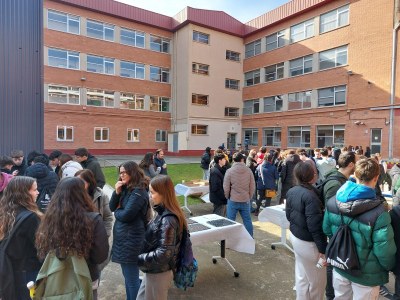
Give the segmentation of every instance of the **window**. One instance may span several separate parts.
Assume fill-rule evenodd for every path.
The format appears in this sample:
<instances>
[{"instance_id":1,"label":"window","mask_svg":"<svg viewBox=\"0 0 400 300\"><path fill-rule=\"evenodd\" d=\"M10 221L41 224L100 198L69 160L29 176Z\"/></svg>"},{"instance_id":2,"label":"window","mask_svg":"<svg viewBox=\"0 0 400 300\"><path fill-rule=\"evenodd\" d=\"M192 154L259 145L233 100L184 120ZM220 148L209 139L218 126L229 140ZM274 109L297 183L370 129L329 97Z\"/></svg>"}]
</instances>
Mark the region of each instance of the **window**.
<instances>
[{"instance_id":1,"label":"window","mask_svg":"<svg viewBox=\"0 0 400 300\"><path fill-rule=\"evenodd\" d=\"M80 92L79 88L71 87L58 86L54 85L49 85L48 88L48 102L51 103L66 104L70 104L79 105L80 103Z\"/></svg>"},{"instance_id":2,"label":"window","mask_svg":"<svg viewBox=\"0 0 400 300\"><path fill-rule=\"evenodd\" d=\"M278 64L265 67L265 82L272 81L279 79L282 79L284 76L284 64L283 62Z\"/></svg>"},{"instance_id":3,"label":"window","mask_svg":"<svg viewBox=\"0 0 400 300\"><path fill-rule=\"evenodd\" d=\"M265 97L264 100L264 112L273 112L282 111L283 101L281 96L275 96L271 97Z\"/></svg>"},{"instance_id":4,"label":"window","mask_svg":"<svg viewBox=\"0 0 400 300\"><path fill-rule=\"evenodd\" d=\"M344 138L345 126L343 125L325 125L321 126L317 126L317 146L318 148L322 148L326 146L330 146L341 147L344 145Z\"/></svg>"},{"instance_id":5,"label":"window","mask_svg":"<svg viewBox=\"0 0 400 300\"><path fill-rule=\"evenodd\" d=\"M348 48L347 45L345 46L325 51L319 53L319 70L321 70L347 65Z\"/></svg>"},{"instance_id":6,"label":"window","mask_svg":"<svg viewBox=\"0 0 400 300\"><path fill-rule=\"evenodd\" d=\"M200 74L205 75L209 75L209 65L202 64L198 63L192 63L192 73Z\"/></svg>"},{"instance_id":7,"label":"window","mask_svg":"<svg viewBox=\"0 0 400 300\"><path fill-rule=\"evenodd\" d=\"M228 50L226 50L226 59L229 60L236 61L240 61L240 53Z\"/></svg>"},{"instance_id":8,"label":"window","mask_svg":"<svg viewBox=\"0 0 400 300\"><path fill-rule=\"evenodd\" d=\"M243 136L244 138L243 143L247 149L247 146L257 146L258 144L258 129L253 128L249 128L247 129L243 129Z\"/></svg>"},{"instance_id":9,"label":"window","mask_svg":"<svg viewBox=\"0 0 400 300\"><path fill-rule=\"evenodd\" d=\"M97 90L93 89L87 89L87 104L88 106L107 107L114 107L114 92L110 91Z\"/></svg>"},{"instance_id":10,"label":"window","mask_svg":"<svg viewBox=\"0 0 400 300\"><path fill-rule=\"evenodd\" d=\"M143 95L137 95L129 93L121 93L120 98L120 108L123 109L140 110L144 110L144 100L145 96Z\"/></svg>"},{"instance_id":11,"label":"window","mask_svg":"<svg viewBox=\"0 0 400 300\"><path fill-rule=\"evenodd\" d=\"M97 142L108 142L109 140L109 128L103 127L95 127L94 130L94 141Z\"/></svg>"},{"instance_id":12,"label":"window","mask_svg":"<svg viewBox=\"0 0 400 300\"><path fill-rule=\"evenodd\" d=\"M309 20L293 26L290 29L290 39L292 43L294 43L307 38L314 36L314 20L312 19L310 20Z\"/></svg>"},{"instance_id":13,"label":"window","mask_svg":"<svg viewBox=\"0 0 400 300\"><path fill-rule=\"evenodd\" d=\"M332 11L326 13L321 15L320 18L320 33L322 33L341 27L349 24L349 5L347 5Z\"/></svg>"},{"instance_id":14,"label":"window","mask_svg":"<svg viewBox=\"0 0 400 300\"><path fill-rule=\"evenodd\" d=\"M156 130L156 142L167 142L167 131L165 130L158 130L160 129Z\"/></svg>"},{"instance_id":15,"label":"window","mask_svg":"<svg viewBox=\"0 0 400 300\"><path fill-rule=\"evenodd\" d=\"M150 96L150 110L152 111L165 112L169 112L170 110L170 99L165 97Z\"/></svg>"},{"instance_id":16,"label":"window","mask_svg":"<svg viewBox=\"0 0 400 300\"><path fill-rule=\"evenodd\" d=\"M260 112L260 103L259 99L255 99L251 100L248 100L244 101L243 114L244 115L248 115L255 114Z\"/></svg>"},{"instance_id":17,"label":"window","mask_svg":"<svg viewBox=\"0 0 400 300\"><path fill-rule=\"evenodd\" d=\"M49 66L64 68L73 69L79 70L80 66L79 52L75 52L71 51L49 48L48 51L48 60Z\"/></svg>"},{"instance_id":18,"label":"window","mask_svg":"<svg viewBox=\"0 0 400 300\"><path fill-rule=\"evenodd\" d=\"M310 127L308 126L298 126L294 127L288 127L288 147L310 147Z\"/></svg>"},{"instance_id":19,"label":"window","mask_svg":"<svg viewBox=\"0 0 400 300\"><path fill-rule=\"evenodd\" d=\"M209 96L207 95L196 94L192 94L192 104L200 105L204 106L208 105L208 100Z\"/></svg>"},{"instance_id":20,"label":"window","mask_svg":"<svg viewBox=\"0 0 400 300\"><path fill-rule=\"evenodd\" d=\"M380 128L374 128L372 129L371 130L371 153L381 153L382 141L382 129Z\"/></svg>"},{"instance_id":21,"label":"window","mask_svg":"<svg viewBox=\"0 0 400 300\"><path fill-rule=\"evenodd\" d=\"M72 142L73 140L73 126L57 126L57 141L64 142Z\"/></svg>"},{"instance_id":22,"label":"window","mask_svg":"<svg viewBox=\"0 0 400 300\"><path fill-rule=\"evenodd\" d=\"M310 108L311 106L311 101L312 91L304 91L306 92L302 92L290 93L288 95L288 110L294 110L299 109Z\"/></svg>"},{"instance_id":23,"label":"window","mask_svg":"<svg viewBox=\"0 0 400 300\"><path fill-rule=\"evenodd\" d=\"M263 131L263 145L275 147L281 147L281 128L279 127L273 127L269 128L264 128Z\"/></svg>"},{"instance_id":24,"label":"window","mask_svg":"<svg viewBox=\"0 0 400 300\"><path fill-rule=\"evenodd\" d=\"M251 86L260 83L260 69L256 70L245 73L245 86Z\"/></svg>"},{"instance_id":25,"label":"window","mask_svg":"<svg viewBox=\"0 0 400 300\"><path fill-rule=\"evenodd\" d=\"M121 28L120 33L120 40L121 44L137 47L141 48L145 48L145 33L137 31Z\"/></svg>"},{"instance_id":26,"label":"window","mask_svg":"<svg viewBox=\"0 0 400 300\"><path fill-rule=\"evenodd\" d=\"M120 64L120 76L125 77L140 79L145 79L145 65L143 64L121 61Z\"/></svg>"},{"instance_id":27,"label":"window","mask_svg":"<svg viewBox=\"0 0 400 300\"><path fill-rule=\"evenodd\" d=\"M113 75L114 75L114 59L107 58L95 56L87 55L87 71L98 73Z\"/></svg>"},{"instance_id":28,"label":"window","mask_svg":"<svg viewBox=\"0 0 400 300\"><path fill-rule=\"evenodd\" d=\"M261 39L255 41L245 45L245 58L248 58L257 55L261 53Z\"/></svg>"},{"instance_id":29,"label":"window","mask_svg":"<svg viewBox=\"0 0 400 300\"><path fill-rule=\"evenodd\" d=\"M223 114L227 117L239 117L239 108L233 107L225 107L225 114Z\"/></svg>"},{"instance_id":30,"label":"window","mask_svg":"<svg viewBox=\"0 0 400 300\"><path fill-rule=\"evenodd\" d=\"M168 83L169 83L169 69L165 68L150 66L150 80L153 81Z\"/></svg>"},{"instance_id":31,"label":"window","mask_svg":"<svg viewBox=\"0 0 400 300\"><path fill-rule=\"evenodd\" d=\"M47 25L49 29L50 29L76 34L80 34L80 17L78 16L74 16L69 14L48 10L48 20Z\"/></svg>"},{"instance_id":32,"label":"window","mask_svg":"<svg viewBox=\"0 0 400 300\"><path fill-rule=\"evenodd\" d=\"M209 44L209 35L207 34L196 31L193 31L193 41L200 42L200 43Z\"/></svg>"},{"instance_id":33,"label":"window","mask_svg":"<svg viewBox=\"0 0 400 300\"><path fill-rule=\"evenodd\" d=\"M206 125L192 124L191 127L191 133L197 135L207 135L208 126Z\"/></svg>"},{"instance_id":34,"label":"window","mask_svg":"<svg viewBox=\"0 0 400 300\"><path fill-rule=\"evenodd\" d=\"M278 32L273 34L266 37L266 51L270 51L277 48L283 47L287 42L285 38L285 31L280 31Z\"/></svg>"},{"instance_id":35,"label":"window","mask_svg":"<svg viewBox=\"0 0 400 300\"><path fill-rule=\"evenodd\" d=\"M127 142L139 142L139 129L128 129L127 132Z\"/></svg>"},{"instance_id":36,"label":"window","mask_svg":"<svg viewBox=\"0 0 400 300\"><path fill-rule=\"evenodd\" d=\"M290 76L296 76L301 75L312 72L313 56L314 55L310 55L303 57L293 60L290 61Z\"/></svg>"},{"instance_id":37,"label":"window","mask_svg":"<svg viewBox=\"0 0 400 300\"><path fill-rule=\"evenodd\" d=\"M233 89L238 90L239 90L240 81L239 80L231 79L225 79L225 88Z\"/></svg>"},{"instance_id":38,"label":"window","mask_svg":"<svg viewBox=\"0 0 400 300\"><path fill-rule=\"evenodd\" d=\"M346 87L344 84L343 86L339 86L320 89L318 91L318 107L325 106L330 106L341 105L346 103Z\"/></svg>"},{"instance_id":39,"label":"window","mask_svg":"<svg viewBox=\"0 0 400 300\"><path fill-rule=\"evenodd\" d=\"M87 20L87 36L89 37L110 41L114 41L114 26L90 20Z\"/></svg>"},{"instance_id":40,"label":"window","mask_svg":"<svg viewBox=\"0 0 400 300\"><path fill-rule=\"evenodd\" d=\"M169 53L170 43L170 41L171 40L160 37L154 36L150 36L150 49L158 52Z\"/></svg>"}]
</instances>

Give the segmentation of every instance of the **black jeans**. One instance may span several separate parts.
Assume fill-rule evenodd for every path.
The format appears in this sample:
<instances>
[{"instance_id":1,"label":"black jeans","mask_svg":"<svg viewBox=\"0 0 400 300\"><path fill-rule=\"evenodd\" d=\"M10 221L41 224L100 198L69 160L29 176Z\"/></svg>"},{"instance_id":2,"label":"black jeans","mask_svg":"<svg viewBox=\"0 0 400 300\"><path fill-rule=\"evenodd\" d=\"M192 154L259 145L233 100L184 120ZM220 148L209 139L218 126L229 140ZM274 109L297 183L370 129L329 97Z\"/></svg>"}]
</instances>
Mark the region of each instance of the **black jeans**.
<instances>
[{"instance_id":1,"label":"black jeans","mask_svg":"<svg viewBox=\"0 0 400 300\"><path fill-rule=\"evenodd\" d=\"M327 276L326 293L325 291L326 296L326 300L333 300L335 296L334 292L333 283L333 266L329 265L326 268Z\"/></svg>"},{"instance_id":2,"label":"black jeans","mask_svg":"<svg viewBox=\"0 0 400 300\"><path fill-rule=\"evenodd\" d=\"M393 299L396 300L400 300L400 276L395 275L395 293L393 295Z\"/></svg>"}]
</instances>

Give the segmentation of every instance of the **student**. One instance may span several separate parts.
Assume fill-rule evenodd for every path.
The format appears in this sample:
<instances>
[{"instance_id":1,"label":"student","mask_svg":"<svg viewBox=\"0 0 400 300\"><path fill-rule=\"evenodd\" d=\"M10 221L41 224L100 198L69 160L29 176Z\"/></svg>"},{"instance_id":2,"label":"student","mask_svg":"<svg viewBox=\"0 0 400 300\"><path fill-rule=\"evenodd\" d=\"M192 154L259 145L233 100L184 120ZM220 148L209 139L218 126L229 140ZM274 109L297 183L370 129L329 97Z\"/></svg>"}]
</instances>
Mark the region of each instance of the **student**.
<instances>
[{"instance_id":1,"label":"student","mask_svg":"<svg viewBox=\"0 0 400 300\"><path fill-rule=\"evenodd\" d=\"M225 154L221 153L217 153L214 158L215 165L210 169L209 187L210 191L209 196L210 202L213 203L213 213L221 216L225 217L227 200L224 193L223 186L224 177L226 170L225 166L226 162Z\"/></svg>"},{"instance_id":2,"label":"student","mask_svg":"<svg viewBox=\"0 0 400 300\"><path fill-rule=\"evenodd\" d=\"M26 161L24 157L24 152L21 150L12 150L10 155L12 159L14 164L11 170L12 175L15 176L23 176L25 175L25 171L27 167L27 165Z\"/></svg>"},{"instance_id":3,"label":"student","mask_svg":"<svg viewBox=\"0 0 400 300\"><path fill-rule=\"evenodd\" d=\"M98 187L103 188L105 184L105 177L97 158L90 154L86 148L78 148L75 152L75 156L77 161L81 164L84 169L88 169L92 171L95 177L96 181Z\"/></svg>"},{"instance_id":4,"label":"student","mask_svg":"<svg viewBox=\"0 0 400 300\"><path fill-rule=\"evenodd\" d=\"M166 175L168 174L167 169L167 165L164 158L164 152L162 149L158 149L155 154L154 163L157 168L161 168L160 173L161 174Z\"/></svg>"},{"instance_id":5,"label":"student","mask_svg":"<svg viewBox=\"0 0 400 300\"><path fill-rule=\"evenodd\" d=\"M151 152L147 152L144 157L140 163L139 166L144 172L145 176L149 177L150 179L153 178L159 174L161 170L161 167L157 167L157 170L154 163L154 154Z\"/></svg>"}]
</instances>

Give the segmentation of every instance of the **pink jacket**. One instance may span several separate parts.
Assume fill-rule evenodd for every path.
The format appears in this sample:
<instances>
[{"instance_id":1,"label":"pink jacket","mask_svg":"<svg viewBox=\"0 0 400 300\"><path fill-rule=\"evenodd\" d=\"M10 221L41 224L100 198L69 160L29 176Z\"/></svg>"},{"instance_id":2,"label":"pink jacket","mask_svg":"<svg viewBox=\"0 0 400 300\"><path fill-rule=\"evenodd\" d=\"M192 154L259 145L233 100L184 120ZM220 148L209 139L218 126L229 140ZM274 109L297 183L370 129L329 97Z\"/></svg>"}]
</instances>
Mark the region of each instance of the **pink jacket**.
<instances>
[{"instance_id":1,"label":"pink jacket","mask_svg":"<svg viewBox=\"0 0 400 300\"><path fill-rule=\"evenodd\" d=\"M246 166L244 162L235 162L230 169L227 170L224 179L223 185L225 197L235 202L248 202L252 197L255 191L255 183L254 176L250 168Z\"/></svg>"}]
</instances>

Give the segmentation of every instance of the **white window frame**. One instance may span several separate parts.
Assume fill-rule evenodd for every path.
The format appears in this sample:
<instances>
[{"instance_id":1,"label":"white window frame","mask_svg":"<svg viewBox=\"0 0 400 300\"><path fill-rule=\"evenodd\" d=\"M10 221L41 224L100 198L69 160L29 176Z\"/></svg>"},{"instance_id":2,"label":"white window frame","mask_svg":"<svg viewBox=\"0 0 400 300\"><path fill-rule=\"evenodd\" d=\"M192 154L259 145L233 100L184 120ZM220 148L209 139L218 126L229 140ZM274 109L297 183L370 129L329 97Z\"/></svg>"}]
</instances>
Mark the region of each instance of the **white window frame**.
<instances>
[{"instance_id":1,"label":"white window frame","mask_svg":"<svg viewBox=\"0 0 400 300\"><path fill-rule=\"evenodd\" d=\"M86 23L86 27L87 37L104 40L105 41L109 41L114 42L115 40L115 26L111 24L108 24L101 22L89 19L87 19ZM89 34L90 30L92 30L96 31L100 33L101 31L101 36L103 37L93 36ZM91 28L89 28L90 23L92 23L102 27L102 30ZM107 34L106 36L107 31L111 32L112 30L112 39L107 38Z\"/></svg>"},{"instance_id":2,"label":"white window frame","mask_svg":"<svg viewBox=\"0 0 400 300\"><path fill-rule=\"evenodd\" d=\"M115 60L111 58L108 58L99 56L91 55L87 55L87 66L86 71L96 73L108 75L115 75ZM94 70L89 70L89 64L92 65L100 66L101 67L101 71ZM89 58L101 59L102 61L101 65L100 63L89 62ZM106 72L107 69L112 66L112 73Z\"/></svg>"},{"instance_id":3,"label":"white window frame","mask_svg":"<svg viewBox=\"0 0 400 300\"><path fill-rule=\"evenodd\" d=\"M315 35L314 24L314 19L310 19L308 20L303 22L292 26L290 28L290 41L291 43L295 43L300 41L314 36Z\"/></svg>"},{"instance_id":4,"label":"white window frame","mask_svg":"<svg viewBox=\"0 0 400 300\"><path fill-rule=\"evenodd\" d=\"M249 58L257 55L261 53L261 39L259 39L245 45L245 58Z\"/></svg>"},{"instance_id":5,"label":"white window frame","mask_svg":"<svg viewBox=\"0 0 400 300\"><path fill-rule=\"evenodd\" d=\"M299 92L291 93L288 94L288 110L293 110L306 109L311 108L312 95L312 91L310 90L308 91L303 91ZM293 103L298 103L296 102L301 103L301 107L297 108L290 108L290 104ZM305 106L305 103L307 103L310 105Z\"/></svg>"},{"instance_id":6,"label":"white window frame","mask_svg":"<svg viewBox=\"0 0 400 300\"><path fill-rule=\"evenodd\" d=\"M140 133L139 129L129 128L127 130L127 142L132 142L137 143L135 142L140 142ZM129 139L129 134L131 137L131 139ZM136 135L136 139L135 137Z\"/></svg>"},{"instance_id":7,"label":"white window frame","mask_svg":"<svg viewBox=\"0 0 400 300\"><path fill-rule=\"evenodd\" d=\"M160 67L156 66L150 66L150 80L152 81L165 83L169 83L170 81L170 70L167 68ZM166 78L168 80L163 80Z\"/></svg>"},{"instance_id":8,"label":"white window frame","mask_svg":"<svg viewBox=\"0 0 400 300\"><path fill-rule=\"evenodd\" d=\"M349 23L349 6L348 4L346 5L336 9L320 15L320 34L325 33L348 25ZM341 23L341 17L343 14L347 14L347 17L344 23ZM324 29L324 25L325 26L330 23L334 23L334 24L333 28L328 26L328 29ZM330 20L329 17L334 17ZM328 20L327 21L323 18L327 18Z\"/></svg>"},{"instance_id":9,"label":"white window frame","mask_svg":"<svg viewBox=\"0 0 400 300\"><path fill-rule=\"evenodd\" d=\"M164 53L170 53L170 39L164 38L159 36L151 35L150 36L150 49L157 52ZM164 46L168 47L167 48L167 51L164 51ZM153 40L156 39L160 41L158 42Z\"/></svg>"},{"instance_id":10,"label":"white window frame","mask_svg":"<svg viewBox=\"0 0 400 300\"><path fill-rule=\"evenodd\" d=\"M323 70L335 68L344 66L348 64L348 46L346 45L340 47L323 51L319 53L319 70ZM322 68L320 64L325 62L328 62L334 66L331 66ZM342 63L340 57L345 57L345 61Z\"/></svg>"},{"instance_id":11,"label":"white window frame","mask_svg":"<svg viewBox=\"0 0 400 300\"><path fill-rule=\"evenodd\" d=\"M347 102L347 86L345 85L340 85L342 86L337 86L324 88L318 89L318 107L328 107L341 105L345 105ZM328 89L333 89L333 95L328 97L325 97L321 98L320 93L325 90L330 90ZM337 104L337 94L343 92L345 93L344 102L345 103L341 103ZM333 101L331 105L321 105L320 103L320 99L328 99L331 98L333 99Z\"/></svg>"},{"instance_id":12,"label":"white window frame","mask_svg":"<svg viewBox=\"0 0 400 300\"><path fill-rule=\"evenodd\" d=\"M94 127L94 142L109 142L110 140L109 132L109 128L107 127ZM96 132L97 130L101 130L101 138L100 140L96 140ZM104 134L105 130L107 133L107 139L104 139Z\"/></svg>"},{"instance_id":13,"label":"white window frame","mask_svg":"<svg viewBox=\"0 0 400 300\"><path fill-rule=\"evenodd\" d=\"M102 107L110 108L114 108L115 102L115 96L113 91L109 91L94 89L87 89L86 95L87 97L87 106ZM101 105L97 105L89 104L89 101L101 101ZM92 96L98 98L96 99L88 99ZM112 105L108 105L110 104L112 100Z\"/></svg>"},{"instance_id":14,"label":"white window frame","mask_svg":"<svg viewBox=\"0 0 400 300\"><path fill-rule=\"evenodd\" d=\"M201 94L192 93L192 97L191 104L193 105L204 106L208 106L209 104L209 95L205 95Z\"/></svg>"},{"instance_id":15,"label":"white window frame","mask_svg":"<svg viewBox=\"0 0 400 300\"><path fill-rule=\"evenodd\" d=\"M239 117L239 108L237 107L225 107L224 112L224 116L227 117Z\"/></svg>"},{"instance_id":16,"label":"white window frame","mask_svg":"<svg viewBox=\"0 0 400 300\"><path fill-rule=\"evenodd\" d=\"M234 61L239 62L240 62L240 54L241 53L230 50L226 50L226 60Z\"/></svg>"},{"instance_id":17,"label":"white window frame","mask_svg":"<svg viewBox=\"0 0 400 300\"><path fill-rule=\"evenodd\" d=\"M225 81L225 88L236 90L239 90L240 88L240 80L226 78Z\"/></svg>"},{"instance_id":18,"label":"white window frame","mask_svg":"<svg viewBox=\"0 0 400 300\"><path fill-rule=\"evenodd\" d=\"M287 129L287 146L288 148L295 147L302 147L309 148L311 144L311 130L310 126L289 126ZM294 144L294 142L290 142L291 137L292 138L298 138L300 137L300 144ZM291 136L290 133L292 131L300 131L300 136L297 135L295 136ZM306 134L308 131L310 140L308 143L305 139Z\"/></svg>"},{"instance_id":19,"label":"white window frame","mask_svg":"<svg viewBox=\"0 0 400 300\"><path fill-rule=\"evenodd\" d=\"M260 99L251 99L249 100L245 100L243 106L243 115L250 115L257 114L261 113L260 104ZM258 108L258 112L257 110L256 108Z\"/></svg>"},{"instance_id":20,"label":"white window frame","mask_svg":"<svg viewBox=\"0 0 400 300\"><path fill-rule=\"evenodd\" d=\"M140 63L125 61L120 60L120 76L123 77L138 79L143 80L145 79L145 65ZM134 72L133 73L133 76L128 76L125 74L129 74L129 72ZM123 76L123 70L127 70L128 72L127 71ZM131 66L132 67L131 69L125 68L128 67L127 66ZM138 76L138 74L142 74L142 77ZM123 68L123 64L125 65L126 67L124 67Z\"/></svg>"},{"instance_id":21,"label":"white window frame","mask_svg":"<svg viewBox=\"0 0 400 300\"><path fill-rule=\"evenodd\" d=\"M282 95L277 95L275 96L264 97L263 100L263 112L265 113L269 113L278 112L282 111L283 107L283 100ZM266 110L266 107L271 107L274 109L272 110ZM272 101L272 105L267 105L268 101L271 103ZM277 104L280 103L279 105ZM278 109L279 108L281 109Z\"/></svg>"},{"instance_id":22,"label":"white window frame","mask_svg":"<svg viewBox=\"0 0 400 300\"><path fill-rule=\"evenodd\" d=\"M246 137L246 132L250 133L250 138L248 146L258 146L259 130L256 128L244 128L242 129L243 135L243 146L247 144L245 143Z\"/></svg>"},{"instance_id":23,"label":"white window frame","mask_svg":"<svg viewBox=\"0 0 400 300\"><path fill-rule=\"evenodd\" d=\"M66 50L62 49L52 48L48 48L48 65L52 67L62 68L76 70L80 70L80 59L79 52ZM61 59L66 61L66 66L58 65L52 65L50 64L51 58L57 59L59 60ZM62 58L50 55L50 51L57 51L62 52L66 54L66 58ZM78 67L76 68L71 68L70 65L70 59L73 58L77 59L78 63Z\"/></svg>"},{"instance_id":24,"label":"white window frame","mask_svg":"<svg viewBox=\"0 0 400 300\"><path fill-rule=\"evenodd\" d=\"M191 135L208 135L208 125L202 124L191 124Z\"/></svg>"},{"instance_id":25,"label":"white window frame","mask_svg":"<svg viewBox=\"0 0 400 300\"><path fill-rule=\"evenodd\" d=\"M245 73L244 76L244 82L246 87L255 85L260 83L261 81L260 73L260 69L258 69L256 70L250 71ZM251 84L250 84L247 82L251 80Z\"/></svg>"},{"instance_id":26,"label":"white window frame","mask_svg":"<svg viewBox=\"0 0 400 300\"><path fill-rule=\"evenodd\" d=\"M144 110L144 108L145 96L143 95L129 93L125 93L121 92L120 95L120 109L140 110Z\"/></svg>"},{"instance_id":27,"label":"white window frame","mask_svg":"<svg viewBox=\"0 0 400 300\"><path fill-rule=\"evenodd\" d=\"M332 143L326 142L325 141L323 147L328 146L332 146L341 147L345 145L345 139L344 141L345 133L345 125L318 125L316 128L316 135L317 147L319 147L319 138L327 138L332 140ZM327 130L332 131L332 135L326 135L320 136L319 134L321 130ZM343 141L339 142L340 141L337 141L336 133L340 131L340 132L343 132Z\"/></svg>"},{"instance_id":28,"label":"white window frame","mask_svg":"<svg viewBox=\"0 0 400 300\"><path fill-rule=\"evenodd\" d=\"M150 111L163 112L170 112L170 107L171 103L170 98L166 97L152 96L150 96ZM163 103L168 103L168 109L167 111L163 110L162 111L163 105ZM154 109L155 108L157 109Z\"/></svg>"},{"instance_id":29,"label":"white window frame","mask_svg":"<svg viewBox=\"0 0 400 300\"><path fill-rule=\"evenodd\" d=\"M66 13L61 12L49 9L47 15L47 28L53 30L64 32L72 34L80 35L80 17ZM67 19L66 23L56 20L50 18L50 14L54 14L63 16ZM61 30L57 28L51 27L51 22L55 22L65 24L66 28L66 30ZM74 32L70 30L70 23L73 22L77 23L78 32Z\"/></svg>"},{"instance_id":30,"label":"white window frame","mask_svg":"<svg viewBox=\"0 0 400 300\"><path fill-rule=\"evenodd\" d=\"M125 28L121 28L120 33L120 43L124 45L140 48L145 48L146 42L145 33L140 31L133 30ZM143 43L138 43L138 38L143 39ZM134 37L133 38L125 34L125 30L127 34L133 34ZM132 42L133 43L125 41L127 40L131 40Z\"/></svg>"},{"instance_id":31,"label":"white window frame","mask_svg":"<svg viewBox=\"0 0 400 300\"><path fill-rule=\"evenodd\" d=\"M262 136L263 143L262 141L263 145L265 145L271 147L281 147L282 135L282 128L280 127L266 127L264 128L263 129L263 138ZM272 143L268 143L268 138L270 138L272 137ZM272 136L271 135L267 135L267 131L272 131Z\"/></svg>"},{"instance_id":32,"label":"white window frame","mask_svg":"<svg viewBox=\"0 0 400 300\"><path fill-rule=\"evenodd\" d=\"M284 63L282 62L277 64L268 66L264 68L265 70L265 82L275 81L284 78Z\"/></svg>"},{"instance_id":33,"label":"white window frame","mask_svg":"<svg viewBox=\"0 0 400 300\"><path fill-rule=\"evenodd\" d=\"M196 74L205 75L209 75L209 68L210 66L205 64L197 63L192 63L192 73Z\"/></svg>"},{"instance_id":34,"label":"white window frame","mask_svg":"<svg viewBox=\"0 0 400 300\"><path fill-rule=\"evenodd\" d=\"M295 59L289 61L289 73L290 77L300 76L305 74L312 73L313 71L313 54ZM309 70L306 73L306 65L307 63L311 63L311 68L308 67ZM299 66L297 66L293 67L293 64L298 63L300 62L301 64L301 69L299 69ZM297 70L301 72L301 73L292 75L293 70Z\"/></svg>"},{"instance_id":35,"label":"white window frame","mask_svg":"<svg viewBox=\"0 0 400 300\"><path fill-rule=\"evenodd\" d=\"M279 31L268 36L266 36L266 51L271 51L282 47L286 45L285 34L285 30L281 30L283 31ZM273 45L271 46L269 48L269 45Z\"/></svg>"},{"instance_id":36,"label":"white window frame","mask_svg":"<svg viewBox=\"0 0 400 300\"><path fill-rule=\"evenodd\" d=\"M198 42L204 44L209 44L210 39L210 35L202 32L197 31L193 31L193 41Z\"/></svg>"},{"instance_id":37,"label":"white window frame","mask_svg":"<svg viewBox=\"0 0 400 300\"><path fill-rule=\"evenodd\" d=\"M56 138L57 136L57 142L73 142L74 140L74 127L72 126L57 125ZM64 139L61 139L59 136L59 130L64 130ZM71 130L71 138L69 139L66 137L68 136L67 131L70 130Z\"/></svg>"},{"instance_id":38,"label":"white window frame","mask_svg":"<svg viewBox=\"0 0 400 300\"><path fill-rule=\"evenodd\" d=\"M80 88L78 87L74 87L58 85L49 84L48 87L48 102L51 103L60 104L75 105L79 105L80 103ZM54 93L65 94L67 102L68 103L62 103L54 101L51 101L51 98L50 93ZM78 103L71 102L70 97L73 96L71 95L78 96Z\"/></svg>"},{"instance_id":39,"label":"white window frame","mask_svg":"<svg viewBox=\"0 0 400 300\"><path fill-rule=\"evenodd\" d=\"M155 142L163 142L163 143L167 142L167 130L157 129L156 128L155 137ZM161 139L157 139L157 132L160 138L161 136ZM163 135L166 138L164 139L163 140Z\"/></svg>"}]
</instances>

